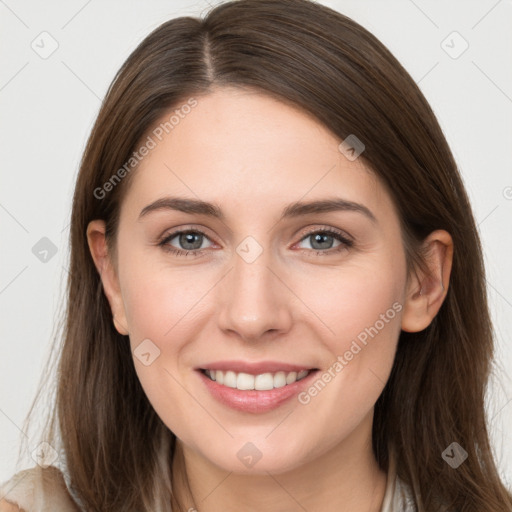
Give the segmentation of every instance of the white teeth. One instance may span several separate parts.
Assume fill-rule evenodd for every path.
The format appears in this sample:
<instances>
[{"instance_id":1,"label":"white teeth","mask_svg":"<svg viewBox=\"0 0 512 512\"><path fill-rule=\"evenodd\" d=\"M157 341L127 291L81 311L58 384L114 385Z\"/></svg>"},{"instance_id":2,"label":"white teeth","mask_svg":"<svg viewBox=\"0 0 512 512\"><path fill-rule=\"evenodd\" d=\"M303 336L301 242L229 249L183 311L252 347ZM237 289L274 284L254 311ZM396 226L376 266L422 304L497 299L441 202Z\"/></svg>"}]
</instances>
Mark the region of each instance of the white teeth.
<instances>
[{"instance_id":1,"label":"white teeth","mask_svg":"<svg viewBox=\"0 0 512 512\"><path fill-rule=\"evenodd\" d=\"M205 370L205 374L213 380L219 383L232 388L236 388L240 390L269 390L286 386L304 378L310 373L307 369L299 372L289 372L279 371L275 373L265 373L254 376L243 372L237 373L232 371L210 370Z\"/></svg>"},{"instance_id":2,"label":"white teeth","mask_svg":"<svg viewBox=\"0 0 512 512\"><path fill-rule=\"evenodd\" d=\"M274 388L274 381L273 377L271 373L266 373L258 375L255 378L255 389L258 390L270 390Z\"/></svg>"},{"instance_id":3,"label":"white teeth","mask_svg":"<svg viewBox=\"0 0 512 512\"><path fill-rule=\"evenodd\" d=\"M224 372L224 376L223 385L228 387L235 388L237 387L237 376L235 372L231 371Z\"/></svg>"},{"instance_id":4,"label":"white teeth","mask_svg":"<svg viewBox=\"0 0 512 512\"><path fill-rule=\"evenodd\" d=\"M254 389L255 385L255 377L252 375L244 373L239 373L237 377L237 385L236 387L240 390L250 390Z\"/></svg>"},{"instance_id":5,"label":"white teeth","mask_svg":"<svg viewBox=\"0 0 512 512\"><path fill-rule=\"evenodd\" d=\"M297 372L291 372L287 374L286 379L286 384L290 384L296 381L297 379Z\"/></svg>"},{"instance_id":6,"label":"white teeth","mask_svg":"<svg viewBox=\"0 0 512 512\"><path fill-rule=\"evenodd\" d=\"M278 388L282 387L286 385L286 374L282 371L275 373L273 380L273 387Z\"/></svg>"}]
</instances>

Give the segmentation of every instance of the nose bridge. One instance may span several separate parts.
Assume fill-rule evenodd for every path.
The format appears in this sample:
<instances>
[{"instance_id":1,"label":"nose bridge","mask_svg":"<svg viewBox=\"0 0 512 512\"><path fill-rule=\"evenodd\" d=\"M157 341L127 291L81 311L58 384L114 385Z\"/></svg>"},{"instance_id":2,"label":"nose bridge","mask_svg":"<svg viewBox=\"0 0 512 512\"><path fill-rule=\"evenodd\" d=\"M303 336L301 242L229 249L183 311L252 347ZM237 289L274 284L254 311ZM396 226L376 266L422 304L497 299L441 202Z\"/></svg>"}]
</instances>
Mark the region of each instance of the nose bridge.
<instances>
[{"instance_id":1,"label":"nose bridge","mask_svg":"<svg viewBox=\"0 0 512 512\"><path fill-rule=\"evenodd\" d=\"M278 332L289 330L291 323L291 314L287 306L290 302L286 296L287 290L270 269L272 265L272 257L270 249L265 249L252 237L248 237L239 244L233 257L232 270L224 281L222 291L221 309L219 313L219 327L224 330L237 332L239 336L247 340L256 340L264 335L268 331Z\"/></svg>"}]
</instances>

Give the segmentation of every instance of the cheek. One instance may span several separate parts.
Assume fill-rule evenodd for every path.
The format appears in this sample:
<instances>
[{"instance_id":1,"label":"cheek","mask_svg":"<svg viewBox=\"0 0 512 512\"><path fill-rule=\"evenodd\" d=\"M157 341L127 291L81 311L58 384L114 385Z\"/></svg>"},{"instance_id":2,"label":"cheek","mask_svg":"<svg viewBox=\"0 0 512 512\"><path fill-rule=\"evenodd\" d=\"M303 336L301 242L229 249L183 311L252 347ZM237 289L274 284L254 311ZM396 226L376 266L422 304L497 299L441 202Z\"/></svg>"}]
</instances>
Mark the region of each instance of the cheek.
<instances>
[{"instance_id":1,"label":"cheek","mask_svg":"<svg viewBox=\"0 0 512 512\"><path fill-rule=\"evenodd\" d=\"M308 305L319 319L312 320L318 327L316 331L325 333L319 338L330 355L330 359L325 361L325 367L313 389L307 390L301 403L315 402L316 412L327 421L333 414L341 419L348 415L354 415L354 421L358 421L373 407L387 380L392 367L401 326L402 296L405 283L405 262L398 253L383 257L382 251L375 259L369 258L359 265L348 265L322 279L319 275L304 281L301 293L308 291Z\"/></svg>"},{"instance_id":2,"label":"cheek","mask_svg":"<svg viewBox=\"0 0 512 512\"><path fill-rule=\"evenodd\" d=\"M311 334L325 345L332 354L340 355L351 349L353 340L359 340L363 346L378 335L379 339L398 337L400 316L396 306L401 299L404 285L404 259L399 255L378 251L375 255L359 259L360 263L340 264L338 269L319 266L306 273L296 268L284 272L287 281L292 285L299 302L292 301L289 305L300 324L307 321L314 330ZM199 332L208 310L215 316L215 305L207 295L213 288L219 277L218 272L195 272L186 266L171 268L163 263L149 264L146 255L142 252L131 256L124 263L121 278L126 315L133 349L143 340L149 339L155 342L165 356L176 356L186 344L186 340L194 339L196 328ZM177 362L170 359L168 363L175 366Z\"/></svg>"},{"instance_id":3,"label":"cheek","mask_svg":"<svg viewBox=\"0 0 512 512\"><path fill-rule=\"evenodd\" d=\"M204 325L204 319L209 316L205 309L212 302L207 293L213 289L218 276L213 273L199 273L187 268L172 268L162 259L147 264L149 260L142 251L140 255L133 254L122 263L121 274L122 290L131 348L134 358L135 368L141 383L151 401L165 404L158 406L154 405L156 410L166 410L170 408L168 401L172 398L183 394L183 390L178 383L186 380L189 367L182 362L194 347L190 340L199 339ZM148 347L154 362L147 366L136 356L142 351L142 347Z\"/></svg>"},{"instance_id":4,"label":"cheek","mask_svg":"<svg viewBox=\"0 0 512 512\"><path fill-rule=\"evenodd\" d=\"M195 273L184 269L172 269L161 265L148 264L148 260L141 257L126 263L124 271L123 292L123 299L130 335L134 344L145 338L154 339L157 344L165 343L169 339L176 339L176 334L195 314L196 306L210 286L204 279L198 280ZM172 347L180 348L173 341Z\"/></svg>"},{"instance_id":5,"label":"cheek","mask_svg":"<svg viewBox=\"0 0 512 512\"><path fill-rule=\"evenodd\" d=\"M203 418L194 407L183 387L187 381L186 369L181 363L190 340L200 337L201 326L198 319L201 309L200 300L211 287L207 282L194 282L194 272L175 271L134 262L130 267L126 266L126 284L123 288L123 297L130 335L130 342L136 372L141 385L152 406L164 423L184 440L188 440L189 433L203 428L199 421ZM151 360L147 366L138 355L149 351Z\"/></svg>"},{"instance_id":6,"label":"cheek","mask_svg":"<svg viewBox=\"0 0 512 512\"><path fill-rule=\"evenodd\" d=\"M404 282L402 267L391 259L374 258L375 260L368 259L364 264L340 267L339 271L331 271L323 274L319 273L313 274L308 278L301 279L300 296L306 297L308 306L322 326L323 338L333 352L339 353L349 349L351 341L358 338L363 341L369 329L375 335L374 326L385 337L396 334L399 323Z\"/></svg>"},{"instance_id":7,"label":"cheek","mask_svg":"<svg viewBox=\"0 0 512 512\"><path fill-rule=\"evenodd\" d=\"M331 421L334 429L343 427L349 431L371 410L383 389L392 367L401 325L402 297L405 280L405 260L398 254L383 256L382 251L378 257L366 259L364 264L346 266L338 272L330 274L329 279L312 279L304 283L303 293L309 288L308 304L325 326L322 330L325 334L320 338L330 355L330 360L325 362L325 367L318 377L299 399L306 409L314 407L316 416L321 419L320 423Z\"/></svg>"}]
</instances>

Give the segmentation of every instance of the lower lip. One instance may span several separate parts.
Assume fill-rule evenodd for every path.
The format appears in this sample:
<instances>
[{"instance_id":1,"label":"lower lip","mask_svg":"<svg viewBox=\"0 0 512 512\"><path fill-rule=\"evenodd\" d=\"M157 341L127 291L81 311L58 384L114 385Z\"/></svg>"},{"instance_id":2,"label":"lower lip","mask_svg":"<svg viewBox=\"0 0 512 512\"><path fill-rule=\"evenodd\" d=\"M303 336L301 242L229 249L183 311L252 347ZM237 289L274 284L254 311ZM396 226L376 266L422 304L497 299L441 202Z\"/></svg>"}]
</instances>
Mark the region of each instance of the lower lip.
<instances>
[{"instance_id":1,"label":"lower lip","mask_svg":"<svg viewBox=\"0 0 512 512\"><path fill-rule=\"evenodd\" d=\"M288 385L270 390L258 391L260 390L248 390L244 391L222 385L206 376L201 370L197 370L206 387L215 398L222 403L234 409L246 412L255 413L263 413L275 409L301 392L304 387L308 386L310 382L318 370L311 371L307 376L300 380Z\"/></svg>"}]
</instances>

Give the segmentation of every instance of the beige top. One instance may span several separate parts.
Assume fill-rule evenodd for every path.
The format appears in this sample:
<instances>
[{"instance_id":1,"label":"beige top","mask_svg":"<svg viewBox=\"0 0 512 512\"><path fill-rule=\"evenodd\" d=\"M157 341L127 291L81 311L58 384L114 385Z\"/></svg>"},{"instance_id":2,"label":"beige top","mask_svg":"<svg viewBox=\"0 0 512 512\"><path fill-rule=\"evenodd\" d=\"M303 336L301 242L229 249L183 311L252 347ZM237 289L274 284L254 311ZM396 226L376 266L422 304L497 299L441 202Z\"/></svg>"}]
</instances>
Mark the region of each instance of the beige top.
<instances>
[{"instance_id":1,"label":"beige top","mask_svg":"<svg viewBox=\"0 0 512 512\"><path fill-rule=\"evenodd\" d=\"M0 501L4 499L20 508L26 512L80 512L81 508L76 504L68 490L62 473L58 468L51 466L45 469L38 466L16 473L13 477L0 485ZM396 475L395 471L394 460L391 459L383 505L380 512L412 512L414 508L409 489Z\"/></svg>"}]
</instances>

